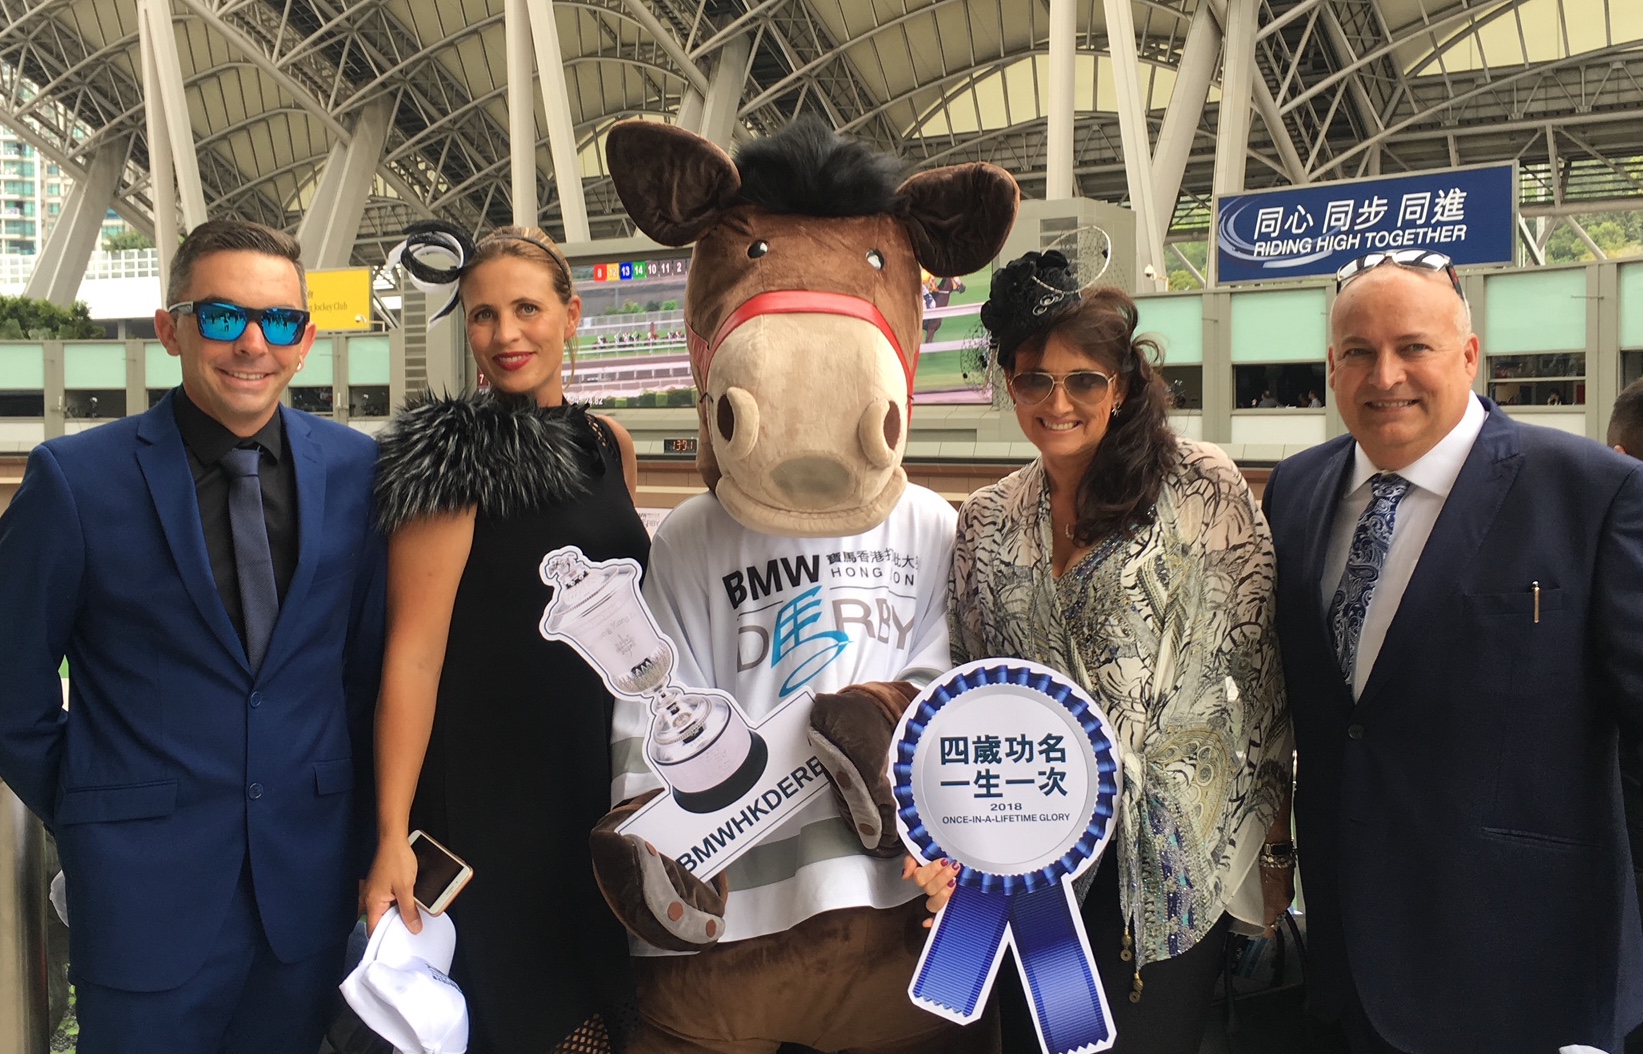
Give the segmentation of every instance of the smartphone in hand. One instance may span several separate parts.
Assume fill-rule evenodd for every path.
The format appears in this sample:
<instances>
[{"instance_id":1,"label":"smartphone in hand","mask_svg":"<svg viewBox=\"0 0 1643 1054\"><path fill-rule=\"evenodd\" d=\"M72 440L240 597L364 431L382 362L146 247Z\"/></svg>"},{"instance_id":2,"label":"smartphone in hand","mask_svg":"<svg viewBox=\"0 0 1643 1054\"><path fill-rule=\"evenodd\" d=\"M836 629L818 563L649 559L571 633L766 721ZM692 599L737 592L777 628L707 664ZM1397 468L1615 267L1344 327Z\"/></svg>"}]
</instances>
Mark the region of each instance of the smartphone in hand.
<instances>
[{"instance_id":1,"label":"smartphone in hand","mask_svg":"<svg viewBox=\"0 0 1643 1054\"><path fill-rule=\"evenodd\" d=\"M432 915L440 915L473 876L473 869L443 845L421 830L415 830L408 836L418 867L413 896L418 906Z\"/></svg>"}]
</instances>

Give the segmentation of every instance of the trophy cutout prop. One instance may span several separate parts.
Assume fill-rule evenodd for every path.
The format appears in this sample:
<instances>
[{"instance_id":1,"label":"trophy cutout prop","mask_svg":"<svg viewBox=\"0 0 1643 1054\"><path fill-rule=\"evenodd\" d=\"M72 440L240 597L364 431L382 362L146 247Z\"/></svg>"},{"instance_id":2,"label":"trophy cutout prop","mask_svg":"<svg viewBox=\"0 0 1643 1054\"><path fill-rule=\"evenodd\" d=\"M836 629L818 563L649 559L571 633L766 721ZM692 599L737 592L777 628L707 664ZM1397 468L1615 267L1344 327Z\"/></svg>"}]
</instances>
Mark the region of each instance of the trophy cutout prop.
<instances>
[{"instance_id":1,"label":"trophy cutout prop","mask_svg":"<svg viewBox=\"0 0 1643 1054\"><path fill-rule=\"evenodd\" d=\"M814 696L806 690L753 727L733 698L723 690L690 688L675 681L676 649L659 628L640 591L641 567L631 558L592 562L575 546L552 550L541 560L540 579L554 590L539 624L542 637L567 643L596 671L612 694L643 703L654 717L645 741L645 756L668 789L616 829L622 834L636 834L704 880L714 876L827 786L820 763L806 736Z\"/></svg>"},{"instance_id":2,"label":"trophy cutout prop","mask_svg":"<svg viewBox=\"0 0 1643 1054\"><path fill-rule=\"evenodd\" d=\"M1013 947L1044 1054L1082 1054L1108 1049L1117 1038L1072 887L1073 880L1096 865L1114 829L1120 765L1113 728L1098 706L1075 684L1047 667L1017 659L987 659L964 664L931 684L911 703L893 737L889 765L899 832L908 851L925 863L945 857L961 866L952 897L937 916L909 990L913 1003L939 1016L967 1025L982 1014L1006 946Z\"/></svg>"}]
</instances>

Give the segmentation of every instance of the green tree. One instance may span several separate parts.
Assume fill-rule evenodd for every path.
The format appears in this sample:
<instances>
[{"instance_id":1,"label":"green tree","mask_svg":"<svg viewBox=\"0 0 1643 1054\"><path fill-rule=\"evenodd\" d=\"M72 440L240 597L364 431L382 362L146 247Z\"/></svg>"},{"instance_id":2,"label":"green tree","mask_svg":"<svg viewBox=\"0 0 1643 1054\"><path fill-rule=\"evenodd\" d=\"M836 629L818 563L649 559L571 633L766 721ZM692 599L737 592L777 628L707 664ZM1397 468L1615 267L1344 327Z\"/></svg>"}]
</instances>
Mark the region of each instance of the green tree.
<instances>
[{"instance_id":1,"label":"green tree","mask_svg":"<svg viewBox=\"0 0 1643 1054\"><path fill-rule=\"evenodd\" d=\"M90 319L87 304L76 300L69 309L64 309L43 299L0 296L0 339L31 339L38 340L61 339L82 339L104 336L103 327Z\"/></svg>"},{"instance_id":2,"label":"green tree","mask_svg":"<svg viewBox=\"0 0 1643 1054\"><path fill-rule=\"evenodd\" d=\"M152 240L137 230L127 230L105 238L103 242L103 251L112 252L153 248L154 244Z\"/></svg>"}]
</instances>

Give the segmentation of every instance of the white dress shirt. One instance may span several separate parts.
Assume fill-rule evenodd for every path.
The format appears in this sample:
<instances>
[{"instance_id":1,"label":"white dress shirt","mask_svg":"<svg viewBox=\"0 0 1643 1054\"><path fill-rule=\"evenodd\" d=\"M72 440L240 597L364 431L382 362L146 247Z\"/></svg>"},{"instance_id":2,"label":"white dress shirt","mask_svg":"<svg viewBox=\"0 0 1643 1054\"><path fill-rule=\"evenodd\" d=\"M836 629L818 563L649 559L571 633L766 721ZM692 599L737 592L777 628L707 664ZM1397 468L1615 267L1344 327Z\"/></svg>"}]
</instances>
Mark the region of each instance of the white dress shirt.
<instances>
[{"instance_id":1,"label":"white dress shirt","mask_svg":"<svg viewBox=\"0 0 1643 1054\"><path fill-rule=\"evenodd\" d=\"M1413 484L1398 505L1388 555L1368 606L1361 631L1352 686L1354 700L1359 696L1373 668L1388 629L1434 525L1489 412L1474 395L1458 425L1421 458L1395 473ZM1351 541L1360 518L1371 498L1370 478L1382 470L1373 463L1361 445L1356 445L1353 471L1346 490L1340 499L1329 541L1320 588L1326 613L1341 582Z\"/></svg>"}]
</instances>

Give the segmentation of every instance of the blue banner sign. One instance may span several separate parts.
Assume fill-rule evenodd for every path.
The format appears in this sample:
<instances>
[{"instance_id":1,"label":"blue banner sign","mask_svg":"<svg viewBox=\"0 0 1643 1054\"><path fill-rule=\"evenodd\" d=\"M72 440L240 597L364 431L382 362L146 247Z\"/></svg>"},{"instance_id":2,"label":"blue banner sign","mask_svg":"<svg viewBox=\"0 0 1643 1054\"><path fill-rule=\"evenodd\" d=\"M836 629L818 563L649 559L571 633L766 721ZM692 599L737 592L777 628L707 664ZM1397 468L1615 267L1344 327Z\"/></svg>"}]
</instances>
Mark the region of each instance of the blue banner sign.
<instances>
[{"instance_id":1,"label":"blue banner sign","mask_svg":"<svg viewBox=\"0 0 1643 1054\"><path fill-rule=\"evenodd\" d=\"M1432 249L1449 255L1457 265L1512 263L1516 208L1516 165L1508 164L1295 187L1217 198L1216 280L1223 283L1333 275L1342 264L1370 252L1410 248Z\"/></svg>"}]
</instances>

